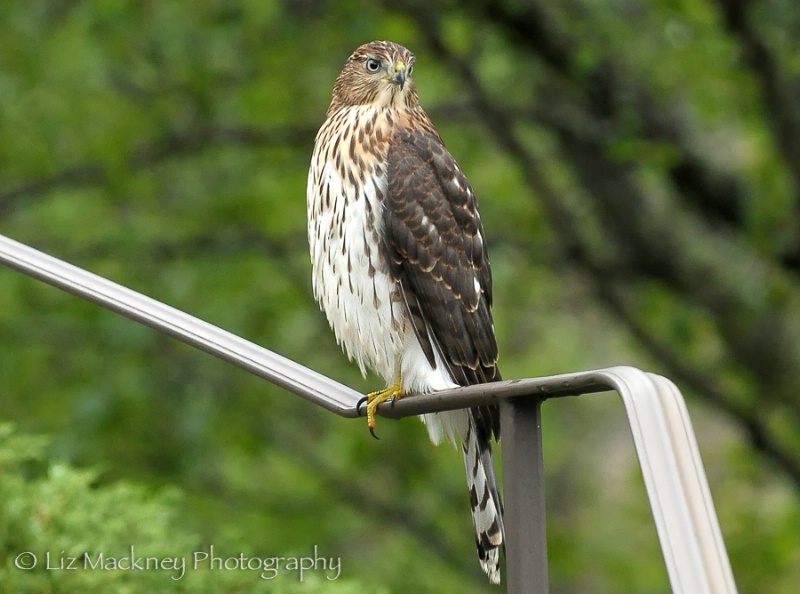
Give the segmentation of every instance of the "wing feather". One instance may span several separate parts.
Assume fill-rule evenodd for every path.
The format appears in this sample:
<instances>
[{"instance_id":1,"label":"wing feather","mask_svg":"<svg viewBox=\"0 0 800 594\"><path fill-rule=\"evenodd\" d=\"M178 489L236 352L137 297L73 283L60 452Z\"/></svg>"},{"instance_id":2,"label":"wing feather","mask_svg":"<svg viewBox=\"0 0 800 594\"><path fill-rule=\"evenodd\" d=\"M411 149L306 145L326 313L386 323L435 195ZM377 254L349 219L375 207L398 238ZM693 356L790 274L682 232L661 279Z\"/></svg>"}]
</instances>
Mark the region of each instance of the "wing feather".
<instances>
[{"instance_id":1,"label":"wing feather","mask_svg":"<svg viewBox=\"0 0 800 594\"><path fill-rule=\"evenodd\" d=\"M434 349L438 350L455 382L464 385L500 380L500 374L497 366L498 352L491 311L492 299L491 273L476 199L469 183L439 138L429 132L408 129L398 133L388 153L388 186L384 215L385 245L392 275L399 282L408 312L417 336L430 363L435 364ZM474 411L481 432L500 434L497 407L485 407Z\"/></svg>"}]
</instances>

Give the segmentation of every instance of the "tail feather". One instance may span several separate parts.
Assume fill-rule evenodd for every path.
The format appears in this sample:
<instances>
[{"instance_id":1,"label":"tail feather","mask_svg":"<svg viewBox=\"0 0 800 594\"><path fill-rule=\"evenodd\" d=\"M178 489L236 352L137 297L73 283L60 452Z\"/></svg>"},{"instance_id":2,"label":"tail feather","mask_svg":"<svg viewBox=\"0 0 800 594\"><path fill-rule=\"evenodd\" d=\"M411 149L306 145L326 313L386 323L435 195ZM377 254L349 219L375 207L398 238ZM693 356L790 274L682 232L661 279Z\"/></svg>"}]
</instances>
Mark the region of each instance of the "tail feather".
<instances>
[{"instance_id":1,"label":"tail feather","mask_svg":"<svg viewBox=\"0 0 800 594\"><path fill-rule=\"evenodd\" d=\"M470 502L473 521L476 532L476 543L481 566L492 584L500 583L499 554L505 539L504 527L502 517L502 506L494 470L490 439L486 432L477 431L475 419L470 410L468 426L462 436L462 447L470 496Z\"/></svg>"}]
</instances>

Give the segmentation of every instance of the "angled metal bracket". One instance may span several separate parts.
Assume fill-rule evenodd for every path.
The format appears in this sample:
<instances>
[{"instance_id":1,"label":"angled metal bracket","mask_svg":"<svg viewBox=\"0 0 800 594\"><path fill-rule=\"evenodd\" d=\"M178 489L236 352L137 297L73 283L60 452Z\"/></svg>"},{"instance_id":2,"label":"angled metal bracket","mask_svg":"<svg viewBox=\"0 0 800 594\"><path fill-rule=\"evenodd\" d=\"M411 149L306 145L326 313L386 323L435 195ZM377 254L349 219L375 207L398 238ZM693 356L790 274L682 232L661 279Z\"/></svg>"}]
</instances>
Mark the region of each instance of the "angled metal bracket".
<instances>
[{"instance_id":1,"label":"angled metal bracket","mask_svg":"<svg viewBox=\"0 0 800 594\"><path fill-rule=\"evenodd\" d=\"M736 588L692 426L682 396L673 383L660 376L629 367L614 367L600 370L501 382L420 395L380 406L380 415L393 418L493 403L501 403L506 508L508 592L544 594L548 591L543 461L540 408L544 399L613 390L619 393L625 405L671 583L675 594L736 594ZM143 295L0 235L0 263L112 310L216 356L284 388L342 417L357 417L360 394L335 381L235 335Z\"/></svg>"},{"instance_id":2,"label":"angled metal bracket","mask_svg":"<svg viewBox=\"0 0 800 594\"><path fill-rule=\"evenodd\" d=\"M382 407L382 415L397 418L423 412L447 410L491 402L501 402L506 528L507 583L509 593L548 593L543 467L540 408L543 401L550 398L613 390L619 393L626 410L673 592L677 594L733 594L737 591L692 425L681 393L669 379L631 367L619 366L599 370L502 382L422 395L396 402L392 408Z\"/></svg>"}]
</instances>

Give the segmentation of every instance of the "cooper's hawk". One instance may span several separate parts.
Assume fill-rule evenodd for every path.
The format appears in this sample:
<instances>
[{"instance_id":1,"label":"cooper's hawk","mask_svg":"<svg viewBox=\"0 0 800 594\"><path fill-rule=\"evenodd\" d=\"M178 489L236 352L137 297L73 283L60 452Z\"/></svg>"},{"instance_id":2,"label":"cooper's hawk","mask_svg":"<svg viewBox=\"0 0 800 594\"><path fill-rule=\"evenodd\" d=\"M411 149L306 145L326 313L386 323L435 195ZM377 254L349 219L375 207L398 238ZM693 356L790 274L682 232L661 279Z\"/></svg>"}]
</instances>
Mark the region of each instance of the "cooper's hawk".
<instances>
[{"instance_id":1,"label":"cooper's hawk","mask_svg":"<svg viewBox=\"0 0 800 594\"><path fill-rule=\"evenodd\" d=\"M491 275L480 215L472 188L419 103L412 72L416 57L405 48L391 42L377 41L361 46L351 55L336 81L326 119L317 135L308 178L307 199L314 293L348 357L356 360L363 374L368 367L387 381L387 389L368 395L367 416L371 432L375 427L375 412L380 402L410 394L499 380L498 353L491 311L492 298ZM501 504L491 454L491 437L499 438L499 414L496 406L422 415L433 442L461 440L481 566L494 584L499 582L499 551L504 539Z\"/></svg>"}]
</instances>

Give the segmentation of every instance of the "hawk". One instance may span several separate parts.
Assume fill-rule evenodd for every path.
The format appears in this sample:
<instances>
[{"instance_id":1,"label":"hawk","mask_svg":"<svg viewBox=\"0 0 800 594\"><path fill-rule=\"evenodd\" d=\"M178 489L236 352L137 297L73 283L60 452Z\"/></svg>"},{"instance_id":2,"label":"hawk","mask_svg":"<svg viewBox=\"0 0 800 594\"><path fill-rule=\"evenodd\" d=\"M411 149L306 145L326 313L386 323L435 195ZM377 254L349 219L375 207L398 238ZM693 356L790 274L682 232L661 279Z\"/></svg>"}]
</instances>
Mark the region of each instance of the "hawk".
<instances>
[{"instance_id":1,"label":"hawk","mask_svg":"<svg viewBox=\"0 0 800 594\"><path fill-rule=\"evenodd\" d=\"M307 185L308 232L314 293L345 353L357 362L364 375L368 367L390 386L367 396L367 421L374 436L376 409L381 402L414 394L500 380L497 345L492 316L492 279L482 224L474 191L421 106L412 74L416 57L406 48L386 40L361 45L349 58L337 78L327 116L316 137ZM504 538L501 503L491 453L491 438L499 439L499 416L497 405L422 415L433 443L461 440L480 563L492 583L500 583L499 554Z\"/></svg>"}]
</instances>

